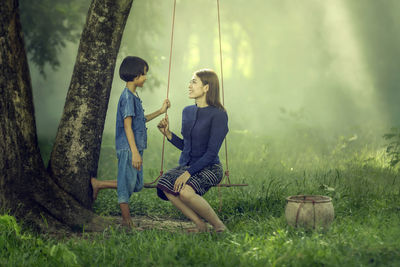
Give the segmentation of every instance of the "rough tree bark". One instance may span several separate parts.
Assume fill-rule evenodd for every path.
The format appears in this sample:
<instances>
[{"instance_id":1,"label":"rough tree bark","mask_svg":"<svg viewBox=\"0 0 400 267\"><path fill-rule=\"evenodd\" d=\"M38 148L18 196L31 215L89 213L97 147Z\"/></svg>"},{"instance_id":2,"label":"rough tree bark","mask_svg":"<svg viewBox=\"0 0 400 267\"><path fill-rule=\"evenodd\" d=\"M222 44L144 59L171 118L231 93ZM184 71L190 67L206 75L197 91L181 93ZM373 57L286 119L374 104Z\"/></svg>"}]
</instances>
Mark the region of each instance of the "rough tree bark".
<instances>
[{"instance_id":1,"label":"rough tree bark","mask_svg":"<svg viewBox=\"0 0 400 267\"><path fill-rule=\"evenodd\" d=\"M46 171L38 147L31 84L27 59L21 32L17 0L5 0L0 6L0 120L0 208L6 209L18 218L43 231L52 231L61 229L76 230L84 228L89 231L103 229L107 222L89 210L92 201L80 196L89 194L89 172L96 172L103 128L117 51L118 51L123 28L133 0L93 0L85 27L63 116L52 157L51 172ZM70 185L65 189L61 187L66 184ZM73 187L79 188L79 190L70 189Z\"/></svg>"}]
</instances>

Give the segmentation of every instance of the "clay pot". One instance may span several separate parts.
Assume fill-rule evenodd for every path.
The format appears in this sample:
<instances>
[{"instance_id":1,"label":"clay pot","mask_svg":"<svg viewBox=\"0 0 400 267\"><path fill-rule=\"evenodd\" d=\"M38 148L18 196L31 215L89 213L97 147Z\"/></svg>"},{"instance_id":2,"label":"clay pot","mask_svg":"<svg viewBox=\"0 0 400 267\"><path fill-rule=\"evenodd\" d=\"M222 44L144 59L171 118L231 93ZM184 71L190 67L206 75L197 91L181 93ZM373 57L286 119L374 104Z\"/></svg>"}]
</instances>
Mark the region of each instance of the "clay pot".
<instances>
[{"instance_id":1,"label":"clay pot","mask_svg":"<svg viewBox=\"0 0 400 267\"><path fill-rule=\"evenodd\" d=\"M324 228L328 228L334 218L334 210L332 202L330 197L325 196L313 195L298 195L286 198L287 202L285 210L285 214L286 218L288 224L294 227L302 227L308 229Z\"/></svg>"}]
</instances>

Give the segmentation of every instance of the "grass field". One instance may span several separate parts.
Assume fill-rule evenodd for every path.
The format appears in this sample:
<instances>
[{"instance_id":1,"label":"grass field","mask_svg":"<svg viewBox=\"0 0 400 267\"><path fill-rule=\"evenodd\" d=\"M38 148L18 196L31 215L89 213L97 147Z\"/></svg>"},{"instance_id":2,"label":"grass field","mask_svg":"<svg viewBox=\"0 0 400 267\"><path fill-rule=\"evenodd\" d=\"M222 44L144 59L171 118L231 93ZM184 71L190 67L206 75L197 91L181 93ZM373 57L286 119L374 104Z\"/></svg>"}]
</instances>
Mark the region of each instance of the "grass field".
<instances>
[{"instance_id":1,"label":"grass field","mask_svg":"<svg viewBox=\"0 0 400 267\"><path fill-rule=\"evenodd\" d=\"M283 266L400 266L400 170L388 166L383 139L375 139L365 133L360 133L356 136L339 136L327 139L310 131L297 131L295 136L283 135L279 138L257 135L244 131L230 133L228 137L231 180L235 183L249 183L247 188L221 188L223 204L222 211L218 213L231 231L223 234L204 233L198 234L188 234L178 229L166 230L153 229L137 232L126 233L116 228L111 228L101 233L86 233L58 238L22 231L12 216L5 215L0 217L0 266L59 266ZM331 196L335 210L335 219L327 231L310 231L288 227L284 215L285 197L300 194L314 194ZM130 207L133 215L176 220L186 220L170 203L158 199L154 189L146 189L131 197ZM158 134L149 133L149 149L145 152L144 163L146 182L153 180L159 173L161 139ZM104 136L98 174L99 179L112 179L116 177L116 160L112 136ZM102 190L94 207L96 213L106 216L119 216L116 192L112 190ZM175 165L180 154L167 144L165 170ZM218 190L214 188L204 196L216 210L219 206ZM46 159L49 146L43 140L40 147ZM223 150L219 156L224 159Z\"/></svg>"}]
</instances>

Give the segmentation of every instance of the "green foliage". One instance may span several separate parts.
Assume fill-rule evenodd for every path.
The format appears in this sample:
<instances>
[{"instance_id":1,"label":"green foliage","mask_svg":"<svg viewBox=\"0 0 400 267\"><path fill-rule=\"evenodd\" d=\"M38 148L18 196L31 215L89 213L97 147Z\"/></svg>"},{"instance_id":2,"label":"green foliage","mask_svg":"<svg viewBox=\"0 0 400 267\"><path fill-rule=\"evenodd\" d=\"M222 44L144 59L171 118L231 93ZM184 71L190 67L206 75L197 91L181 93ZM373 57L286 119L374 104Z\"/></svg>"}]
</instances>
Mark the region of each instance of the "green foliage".
<instances>
[{"instance_id":1,"label":"green foliage","mask_svg":"<svg viewBox=\"0 0 400 267\"><path fill-rule=\"evenodd\" d=\"M20 0L20 13L22 29L24 36L26 48L29 58L38 68L41 74L45 76L45 66L48 65L55 70L62 64L66 64L66 62L60 62L59 57L68 42L77 44L79 40L90 4L91 0L36 0L34 4L30 1L26 0ZM132 8L131 15L127 22L125 31L126 35L122 41L119 56L121 60L128 55L132 55L132 51L144 58L151 64L151 71L149 74L148 88L151 90L161 85L161 80L157 75L154 67L160 66L165 60L165 56L156 44L160 44L160 38L164 36L165 24L163 13L165 11L162 2L158 1L143 1L136 3L135 0Z\"/></svg>"},{"instance_id":2,"label":"green foliage","mask_svg":"<svg viewBox=\"0 0 400 267\"><path fill-rule=\"evenodd\" d=\"M68 266L79 266L77 260L77 256L64 244L60 243L52 246L49 250L49 255L54 259L55 259L58 264L60 264Z\"/></svg>"},{"instance_id":3,"label":"green foliage","mask_svg":"<svg viewBox=\"0 0 400 267\"><path fill-rule=\"evenodd\" d=\"M22 29L25 39L27 52L31 59L39 68L40 72L44 75L44 67L48 63L53 69L60 65L58 58L58 54L65 46L67 41L75 42L79 39L84 21L90 1L88 0L37 0L33 3L27 0L20 0L20 10Z\"/></svg>"},{"instance_id":4,"label":"green foliage","mask_svg":"<svg viewBox=\"0 0 400 267\"><path fill-rule=\"evenodd\" d=\"M400 262L400 229L400 185L397 179L398 173L384 162L385 154L380 144L372 145L362 132L357 132L357 140L348 141L351 137L339 137L330 141L307 142L298 144L299 141L252 135L247 132L233 133L229 135L231 181L235 183L250 183L247 188L221 188L222 202L222 211L218 213L231 231L220 235L210 233L194 234L156 230L126 233L113 227L101 233L93 234L85 233L79 236L56 240L52 238L33 237L23 238L15 223L8 223L8 236L2 236L12 249L7 250L1 249L0 263L15 265L41 265L118 266L124 265L145 266L336 266L398 266ZM307 231L290 227L286 223L284 212L287 195L314 194L331 196L335 211L335 220L327 231ZM154 189L146 189L130 198L131 215L149 215L160 218L185 219L169 202L159 200ZM115 153L111 146L113 139L106 136L103 142L99 167L99 179L111 179L110 175L116 170ZM115 190L101 190L94 208L97 213L107 216L120 216ZM160 141L150 133L149 137L153 140L144 156L146 181L153 180L158 168ZM219 189L213 188L204 196L217 211L219 205ZM168 164L176 164L179 154L168 153ZM246 142L251 137L252 143ZM319 149L323 143L325 148ZM17 258L22 254L26 256Z\"/></svg>"},{"instance_id":5,"label":"green foliage","mask_svg":"<svg viewBox=\"0 0 400 267\"><path fill-rule=\"evenodd\" d=\"M390 132L385 134L383 137L390 142L387 146L386 151L387 154L390 158L390 164L393 168L394 167L400 163L400 128L392 128Z\"/></svg>"},{"instance_id":6,"label":"green foliage","mask_svg":"<svg viewBox=\"0 0 400 267\"><path fill-rule=\"evenodd\" d=\"M21 229L19 225L17 223L14 217L7 215L1 215L0 218L0 250L6 250L11 246L17 246L19 245L20 233Z\"/></svg>"},{"instance_id":7,"label":"green foliage","mask_svg":"<svg viewBox=\"0 0 400 267\"><path fill-rule=\"evenodd\" d=\"M6 214L0 216L0 266L70 266L78 266L78 259L75 253L66 245L62 243L58 243L54 240L48 239L43 240L42 238L26 233L21 233L21 228L14 217ZM44 238L48 238L45 235Z\"/></svg>"}]
</instances>

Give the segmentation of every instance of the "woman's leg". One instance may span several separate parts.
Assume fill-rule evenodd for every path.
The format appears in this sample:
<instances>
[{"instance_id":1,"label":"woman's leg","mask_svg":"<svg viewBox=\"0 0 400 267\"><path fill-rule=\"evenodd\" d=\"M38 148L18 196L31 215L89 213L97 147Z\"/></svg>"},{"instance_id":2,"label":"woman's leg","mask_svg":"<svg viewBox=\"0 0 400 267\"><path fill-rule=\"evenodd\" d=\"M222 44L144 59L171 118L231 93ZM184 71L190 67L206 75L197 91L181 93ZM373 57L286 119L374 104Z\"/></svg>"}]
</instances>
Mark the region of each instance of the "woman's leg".
<instances>
[{"instance_id":1,"label":"woman's leg","mask_svg":"<svg viewBox=\"0 0 400 267\"><path fill-rule=\"evenodd\" d=\"M97 180L96 178L92 177L91 179L91 183L93 190L93 199L96 200L99 190L104 189L108 189L106 188L113 189L117 189L117 180L107 180L101 181L103 180Z\"/></svg>"},{"instance_id":2,"label":"woman's leg","mask_svg":"<svg viewBox=\"0 0 400 267\"><path fill-rule=\"evenodd\" d=\"M180 192L179 199L194 212L196 213L208 221L214 228L216 232L222 232L226 230L226 227L209 204L204 198L197 194L191 186L186 184Z\"/></svg>"},{"instance_id":3,"label":"woman's leg","mask_svg":"<svg viewBox=\"0 0 400 267\"><path fill-rule=\"evenodd\" d=\"M167 197L175 207L176 207L188 218L195 223L199 231L207 231L207 226L203 220L189 207L183 202L182 202L180 198L164 191L164 192Z\"/></svg>"}]
</instances>

